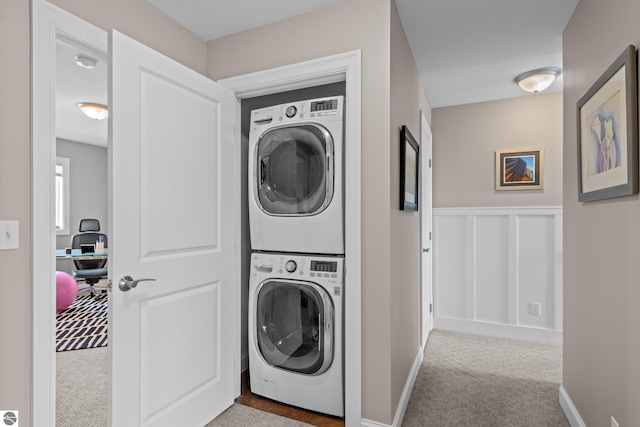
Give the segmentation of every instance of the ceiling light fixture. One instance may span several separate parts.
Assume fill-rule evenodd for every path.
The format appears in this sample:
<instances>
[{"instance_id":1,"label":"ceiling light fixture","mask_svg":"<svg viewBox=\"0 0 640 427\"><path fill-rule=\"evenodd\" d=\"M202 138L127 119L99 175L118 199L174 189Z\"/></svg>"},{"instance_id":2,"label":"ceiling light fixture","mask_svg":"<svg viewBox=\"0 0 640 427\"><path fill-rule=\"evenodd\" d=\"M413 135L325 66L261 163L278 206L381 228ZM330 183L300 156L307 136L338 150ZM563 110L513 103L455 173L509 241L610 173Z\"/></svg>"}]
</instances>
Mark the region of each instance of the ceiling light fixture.
<instances>
[{"instance_id":1,"label":"ceiling light fixture","mask_svg":"<svg viewBox=\"0 0 640 427\"><path fill-rule=\"evenodd\" d=\"M108 110L106 105L96 103L85 102L76 104L86 116L94 120L102 120L108 118Z\"/></svg>"},{"instance_id":2,"label":"ceiling light fixture","mask_svg":"<svg viewBox=\"0 0 640 427\"><path fill-rule=\"evenodd\" d=\"M94 59L90 57L82 55L78 55L75 57L76 63L77 65L83 68L90 69L95 69L97 65L97 60Z\"/></svg>"},{"instance_id":3,"label":"ceiling light fixture","mask_svg":"<svg viewBox=\"0 0 640 427\"><path fill-rule=\"evenodd\" d=\"M525 72L515 77L514 81L525 91L533 93L541 92L550 86L562 70L556 67L548 67Z\"/></svg>"}]
</instances>

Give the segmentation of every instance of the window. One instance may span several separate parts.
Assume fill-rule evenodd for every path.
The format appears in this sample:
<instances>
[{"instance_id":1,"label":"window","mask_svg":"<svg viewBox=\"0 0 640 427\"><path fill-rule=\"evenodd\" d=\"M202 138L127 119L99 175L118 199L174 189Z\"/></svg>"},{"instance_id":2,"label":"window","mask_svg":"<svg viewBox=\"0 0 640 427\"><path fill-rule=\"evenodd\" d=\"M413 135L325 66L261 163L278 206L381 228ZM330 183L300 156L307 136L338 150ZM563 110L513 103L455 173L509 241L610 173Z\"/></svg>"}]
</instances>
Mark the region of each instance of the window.
<instances>
[{"instance_id":1,"label":"window","mask_svg":"<svg viewBox=\"0 0 640 427\"><path fill-rule=\"evenodd\" d=\"M55 178L55 217L56 235L70 235L70 217L69 213L70 199L69 183L70 159L66 158L58 157L56 159Z\"/></svg>"}]
</instances>

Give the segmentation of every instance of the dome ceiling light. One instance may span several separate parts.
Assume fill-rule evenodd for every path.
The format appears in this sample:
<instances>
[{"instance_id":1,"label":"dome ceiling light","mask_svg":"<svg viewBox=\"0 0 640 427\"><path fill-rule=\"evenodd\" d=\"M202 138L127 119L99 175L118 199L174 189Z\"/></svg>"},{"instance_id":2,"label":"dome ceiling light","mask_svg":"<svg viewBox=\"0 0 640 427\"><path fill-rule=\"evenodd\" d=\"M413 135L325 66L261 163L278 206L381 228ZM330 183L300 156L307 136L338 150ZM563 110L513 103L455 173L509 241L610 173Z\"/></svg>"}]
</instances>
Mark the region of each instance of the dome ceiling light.
<instances>
[{"instance_id":1,"label":"dome ceiling light","mask_svg":"<svg viewBox=\"0 0 640 427\"><path fill-rule=\"evenodd\" d=\"M96 103L87 102L84 102L76 104L86 116L94 120L105 120L108 116L108 110L107 106L102 104Z\"/></svg>"},{"instance_id":2,"label":"dome ceiling light","mask_svg":"<svg viewBox=\"0 0 640 427\"><path fill-rule=\"evenodd\" d=\"M554 67L547 67L525 72L517 76L514 80L524 91L534 93L540 92L549 87L561 72L560 68Z\"/></svg>"}]
</instances>

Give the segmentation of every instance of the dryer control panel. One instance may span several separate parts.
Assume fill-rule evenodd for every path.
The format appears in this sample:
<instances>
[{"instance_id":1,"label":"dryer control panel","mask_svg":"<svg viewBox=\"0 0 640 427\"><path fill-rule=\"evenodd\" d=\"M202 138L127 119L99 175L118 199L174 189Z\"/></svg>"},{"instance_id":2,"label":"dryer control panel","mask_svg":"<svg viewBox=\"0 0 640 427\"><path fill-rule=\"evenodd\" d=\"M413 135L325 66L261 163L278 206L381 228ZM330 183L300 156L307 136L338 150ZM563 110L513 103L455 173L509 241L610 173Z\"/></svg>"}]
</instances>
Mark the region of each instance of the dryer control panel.
<instances>
[{"instance_id":1,"label":"dryer control panel","mask_svg":"<svg viewBox=\"0 0 640 427\"><path fill-rule=\"evenodd\" d=\"M343 279L344 257L315 256L311 256L295 254L275 253L253 253L251 260L251 276L254 277L286 278L319 281L331 283L340 283Z\"/></svg>"}]
</instances>

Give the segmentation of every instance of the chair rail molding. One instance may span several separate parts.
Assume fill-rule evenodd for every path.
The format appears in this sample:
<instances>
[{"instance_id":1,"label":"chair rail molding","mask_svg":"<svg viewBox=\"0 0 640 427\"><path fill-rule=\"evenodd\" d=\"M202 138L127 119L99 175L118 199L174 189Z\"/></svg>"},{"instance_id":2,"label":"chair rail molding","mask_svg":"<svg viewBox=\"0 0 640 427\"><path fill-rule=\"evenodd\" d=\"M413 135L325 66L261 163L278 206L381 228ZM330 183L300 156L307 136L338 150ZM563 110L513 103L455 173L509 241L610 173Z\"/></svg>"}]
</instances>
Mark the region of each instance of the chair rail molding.
<instances>
[{"instance_id":1,"label":"chair rail molding","mask_svg":"<svg viewBox=\"0 0 640 427\"><path fill-rule=\"evenodd\" d=\"M434 324L435 328L547 343L562 344L562 206L528 207L481 207L433 208L434 226Z\"/></svg>"}]
</instances>

